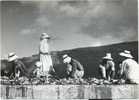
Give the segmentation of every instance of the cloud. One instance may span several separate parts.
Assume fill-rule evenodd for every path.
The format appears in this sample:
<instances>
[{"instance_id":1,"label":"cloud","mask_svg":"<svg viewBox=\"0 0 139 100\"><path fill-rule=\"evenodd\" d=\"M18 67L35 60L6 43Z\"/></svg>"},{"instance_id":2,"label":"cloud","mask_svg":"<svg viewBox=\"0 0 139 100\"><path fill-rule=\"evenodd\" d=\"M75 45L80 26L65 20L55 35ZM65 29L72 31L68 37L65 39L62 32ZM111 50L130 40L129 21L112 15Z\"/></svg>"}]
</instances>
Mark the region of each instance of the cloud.
<instances>
[{"instance_id":1,"label":"cloud","mask_svg":"<svg viewBox=\"0 0 139 100\"><path fill-rule=\"evenodd\" d=\"M128 41L137 40L137 0L132 0L134 1L128 0L105 0L82 1L78 0L79 1L63 1L59 2L58 7L59 5L59 12L66 16L70 16L73 19L77 17L78 19L76 20L80 20L79 25L77 26L80 32L77 33L81 33L84 34L97 38L102 38L106 36L110 36L111 38L109 39L117 38L119 41L123 39L123 41ZM85 21L87 22L83 23L85 19Z\"/></svg>"},{"instance_id":2,"label":"cloud","mask_svg":"<svg viewBox=\"0 0 139 100\"><path fill-rule=\"evenodd\" d=\"M23 29L23 31L22 29L20 33L23 35L30 34L32 34L33 31L30 29Z\"/></svg>"},{"instance_id":3,"label":"cloud","mask_svg":"<svg viewBox=\"0 0 139 100\"><path fill-rule=\"evenodd\" d=\"M120 40L121 38L124 41L136 40L136 38L132 38L138 35L137 34L137 5L135 3L131 3L129 6L129 2L127 2L128 0L122 0L125 2L120 2L119 5L117 3L107 4L106 3L101 6L98 6L96 17L94 17L90 18L90 23L87 25L86 26L82 26L81 31L84 33L89 35L93 37L100 38L106 36L111 36L111 39L116 38ZM132 0L134 1L136 0Z\"/></svg>"},{"instance_id":4,"label":"cloud","mask_svg":"<svg viewBox=\"0 0 139 100\"><path fill-rule=\"evenodd\" d=\"M115 39L117 42L122 40L125 41L136 40L137 34L137 0L72 0L68 1L62 0L58 0L56 1L47 1L33 2L34 4L38 9L39 14L35 20L34 25L34 26L38 28L36 30L40 31L41 30L54 33L57 32L57 34L63 33L67 34L70 32L74 34L84 34L89 36L93 38L98 38L105 39L106 35L110 39Z\"/></svg>"},{"instance_id":5,"label":"cloud","mask_svg":"<svg viewBox=\"0 0 139 100\"><path fill-rule=\"evenodd\" d=\"M3 39L2 40L3 44L2 51L6 54L11 51L13 51L16 47L16 52L23 56L38 52L38 48L36 47L39 42L40 33L45 32L49 34L53 37L52 41L50 44L53 50L59 50L75 48L81 47L92 46L97 46L128 41L134 41L138 39L137 24L137 0L60 0L30 1L20 0L18 1L2 1L2 35ZM27 50L29 52L23 52Z\"/></svg>"},{"instance_id":6,"label":"cloud","mask_svg":"<svg viewBox=\"0 0 139 100\"><path fill-rule=\"evenodd\" d=\"M41 27L48 27L52 24L51 23L47 18L47 17L42 15L41 17L41 15L35 20L35 24L36 24Z\"/></svg>"}]
</instances>

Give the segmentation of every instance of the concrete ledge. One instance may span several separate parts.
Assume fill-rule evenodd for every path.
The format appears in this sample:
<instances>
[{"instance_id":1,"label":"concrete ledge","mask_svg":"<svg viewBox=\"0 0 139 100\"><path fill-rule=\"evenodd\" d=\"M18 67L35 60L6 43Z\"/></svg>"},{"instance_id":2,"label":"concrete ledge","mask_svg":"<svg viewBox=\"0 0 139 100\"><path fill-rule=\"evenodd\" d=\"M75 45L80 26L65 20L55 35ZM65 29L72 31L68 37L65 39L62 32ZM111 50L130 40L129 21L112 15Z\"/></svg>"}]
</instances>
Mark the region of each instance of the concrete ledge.
<instances>
[{"instance_id":1,"label":"concrete ledge","mask_svg":"<svg viewBox=\"0 0 139 100\"><path fill-rule=\"evenodd\" d=\"M15 99L19 98L30 99L139 99L139 85L23 85L25 86L19 85L0 85L1 89L1 98L4 99Z\"/></svg>"}]
</instances>

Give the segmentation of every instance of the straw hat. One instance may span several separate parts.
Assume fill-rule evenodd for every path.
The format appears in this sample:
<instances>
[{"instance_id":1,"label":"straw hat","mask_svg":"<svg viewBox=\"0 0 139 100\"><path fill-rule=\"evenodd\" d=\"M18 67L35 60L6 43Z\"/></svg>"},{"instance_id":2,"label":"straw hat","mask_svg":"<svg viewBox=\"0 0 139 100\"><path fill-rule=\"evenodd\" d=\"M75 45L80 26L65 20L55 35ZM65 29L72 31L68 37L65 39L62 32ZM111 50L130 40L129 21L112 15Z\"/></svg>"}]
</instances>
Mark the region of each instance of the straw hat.
<instances>
[{"instance_id":1,"label":"straw hat","mask_svg":"<svg viewBox=\"0 0 139 100\"><path fill-rule=\"evenodd\" d=\"M8 55L8 61L10 62L15 60L19 58L18 57L14 52L10 53Z\"/></svg>"},{"instance_id":2,"label":"straw hat","mask_svg":"<svg viewBox=\"0 0 139 100\"><path fill-rule=\"evenodd\" d=\"M104 59L113 60L112 56L111 58L111 53L106 53L106 56L102 58Z\"/></svg>"},{"instance_id":3,"label":"straw hat","mask_svg":"<svg viewBox=\"0 0 139 100\"><path fill-rule=\"evenodd\" d=\"M130 51L126 50L124 50L124 52L119 53L119 55L125 57L129 58L133 58L133 56L132 56Z\"/></svg>"},{"instance_id":4,"label":"straw hat","mask_svg":"<svg viewBox=\"0 0 139 100\"><path fill-rule=\"evenodd\" d=\"M50 36L46 33L42 33L41 36L41 38L45 39L43 38L50 39Z\"/></svg>"},{"instance_id":5,"label":"straw hat","mask_svg":"<svg viewBox=\"0 0 139 100\"><path fill-rule=\"evenodd\" d=\"M69 63L71 61L71 57L70 57L66 54L64 55L63 56L63 62L65 63Z\"/></svg>"},{"instance_id":6,"label":"straw hat","mask_svg":"<svg viewBox=\"0 0 139 100\"><path fill-rule=\"evenodd\" d=\"M39 69L42 65L43 64L39 61L38 60L35 64Z\"/></svg>"}]
</instances>

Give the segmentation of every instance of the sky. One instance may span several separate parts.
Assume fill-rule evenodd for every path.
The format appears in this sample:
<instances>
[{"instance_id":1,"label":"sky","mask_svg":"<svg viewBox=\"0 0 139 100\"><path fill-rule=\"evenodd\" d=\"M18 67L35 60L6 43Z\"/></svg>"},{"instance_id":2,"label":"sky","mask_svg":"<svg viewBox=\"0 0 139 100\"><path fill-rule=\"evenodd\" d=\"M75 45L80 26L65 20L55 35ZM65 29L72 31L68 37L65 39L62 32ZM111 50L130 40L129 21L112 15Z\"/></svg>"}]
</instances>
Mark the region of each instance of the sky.
<instances>
[{"instance_id":1,"label":"sky","mask_svg":"<svg viewBox=\"0 0 139 100\"><path fill-rule=\"evenodd\" d=\"M40 38L40 34L44 32L49 34L51 36L51 40L49 42L51 51L63 50L76 48L83 47L90 47L99 46L117 43L129 41L138 41L137 22L137 0L56 0L30 1L26 1L20 0L18 1L0 1L1 7L1 23L2 51L2 58L6 58L8 53L12 52L16 52L19 57L30 56L34 54L37 54L39 50L38 50Z\"/></svg>"}]
</instances>

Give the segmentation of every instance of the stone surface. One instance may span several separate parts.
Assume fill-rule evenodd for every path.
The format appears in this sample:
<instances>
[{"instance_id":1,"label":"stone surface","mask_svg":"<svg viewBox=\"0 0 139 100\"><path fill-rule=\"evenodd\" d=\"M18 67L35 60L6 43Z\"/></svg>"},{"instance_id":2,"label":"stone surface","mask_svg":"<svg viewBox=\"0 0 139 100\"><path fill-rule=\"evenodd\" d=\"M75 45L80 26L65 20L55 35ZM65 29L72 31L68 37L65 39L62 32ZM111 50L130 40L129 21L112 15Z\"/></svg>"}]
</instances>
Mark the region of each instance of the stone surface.
<instances>
[{"instance_id":1,"label":"stone surface","mask_svg":"<svg viewBox=\"0 0 139 100\"><path fill-rule=\"evenodd\" d=\"M4 99L8 98L9 99L44 99L42 100L48 99L52 99L50 100L57 99L116 99L114 100L119 99L139 99L139 85L26 85L22 86L16 85L0 85L1 89L1 96L0 98Z\"/></svg>"},{"instance_id":2,"label":"stone surface","mask_svg":"<svg viewBox=\"0 0 139 100\"><path fill-rule=\"evenodd\" d=\"M95 89L96 85L90 85L90 87L87 91L87 92L89 96L85 98L95 99L96 98L96 94Z\"/></svg>"},{"instance_id":3,"label":"stone surface","mask_svg":"<svg viewBox=\"0 0 139 100\"><path fill-rule=\"evenodd\" d=\"M22 86L7 86L6 89L6 98L14 98L12 99L17 98L22 98L26 96L26 87Z\"/></svg>"},{"instance_id":4,"label":"stone surface","mask_svg":"<svg viewBox=\"0 0 139 100\"><path fill-rule=\"evenodd\" d=\"M77 99L78 97L78 95L81 95L79 93L84 91L79 91L79 88L78 90L79 86L71 85L63 85L65 86L60 85L59 87L59 91L60 95L59 93L59 98L64 99L62 98L67 99ZM83 93L82 92L82 94L83 94ZM79 98L80 98L80 97L79 96Z\"/></svg>"},{"instance_id":5,"label":"stone surface","mask_svg":"<svg viewBox=\"0 0 139 100\"><path fill-rule=\"evenodd\" d=\"M95 86L95 91L97 100L98 99L103 99L101 98L107 99L111 99L112 97L111 86L109 85L110 86L104 85L100 86Z\"/></svg>"},{"instance_id":6,"label":"stone surface","mask_svg":"<svg viewBox=\"0 0 139 100\"><path fill-rule=\"evenodd\" d=\"M96 96L94 92L91 92L91 86L89 85L64 85L66 86L61 85L60 87L59 85L59 94L60 92L59 98L62 99L84 99L93 98L91 97L95 98Z\"/></svg>"},{"instance_id":7,"label":"stone surface","mask_svg":"<svg viewBox=\"0 0 139 100\"><path fill-rule=\"evenodd\" d=\"M33 95L34 95L33 92L33 86L31 85L25 86L26 88L25 94L25 98L30 99L34 98Z\"/></svg>"},{"instance_id":8,"label":"stone surface","mask_svg":"<svg viewBox=\"0 0 139 100\"><path fill-rule=\"evenodd\" d=\"M6 98L6 94L7 96L6 91L6 86L2 85L0 85L0 90L1 88L0 92L1 98L2 99Z\"/></svg>"},{"instance_id":9,"label":"stone surface","mask_svg":"<svg viewBox=\"0 0 139 100\"><path fill-rule=\"evenodd\" d=\"M138 94L139 96L138 91L137 85L114 85L116 86L112 86L112 98L116 98L125 99L137 99L139 97Z\"/></svg>"},{"instance_id":10,"label":"stone surface","mask_svg":"<svg viewBox=\"0 0 139 100\"><path fill-rule=\"evenodd\" d=\"M35 99L57 99L58 98L57 93L58 91L57 90L58 86L54 85L36 85L38 86L33 86L33 90L32 97Z\"/></svg>"}]
</instances>

